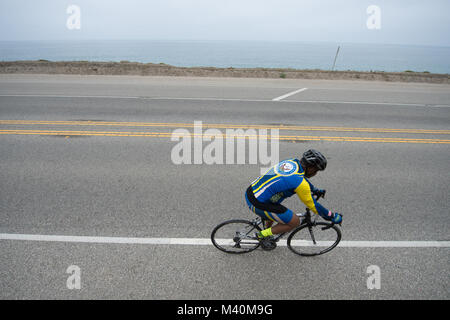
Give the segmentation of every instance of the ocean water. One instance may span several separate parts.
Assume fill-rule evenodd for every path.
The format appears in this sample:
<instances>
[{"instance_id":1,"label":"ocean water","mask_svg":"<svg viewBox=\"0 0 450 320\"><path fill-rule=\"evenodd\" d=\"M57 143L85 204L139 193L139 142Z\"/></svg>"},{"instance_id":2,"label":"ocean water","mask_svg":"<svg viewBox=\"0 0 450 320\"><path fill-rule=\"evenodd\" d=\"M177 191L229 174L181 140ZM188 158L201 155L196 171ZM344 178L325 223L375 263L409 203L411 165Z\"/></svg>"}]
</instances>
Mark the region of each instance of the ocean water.
<instances>
[{"instance_id":1,"label":"ocean water","mask_svg":"<svg viewBox=\"0 0 450 320\"><path fill-rule=\"evenodd\" d=\"M368 44L341 43L297 42L230 41L164 41L130 40L87 40L85 41L0 41L0 61L29 60L35 60L44 59L52 61L128 61L148 63L163 63L183 67L198 66L227 67L241 68L248 67L311 69L331 70L338 46L340 50L336 61L335 70L382 71L400 72L409 70L419 72L450 73L450 47Z\"/></svg>"}]
</instances>

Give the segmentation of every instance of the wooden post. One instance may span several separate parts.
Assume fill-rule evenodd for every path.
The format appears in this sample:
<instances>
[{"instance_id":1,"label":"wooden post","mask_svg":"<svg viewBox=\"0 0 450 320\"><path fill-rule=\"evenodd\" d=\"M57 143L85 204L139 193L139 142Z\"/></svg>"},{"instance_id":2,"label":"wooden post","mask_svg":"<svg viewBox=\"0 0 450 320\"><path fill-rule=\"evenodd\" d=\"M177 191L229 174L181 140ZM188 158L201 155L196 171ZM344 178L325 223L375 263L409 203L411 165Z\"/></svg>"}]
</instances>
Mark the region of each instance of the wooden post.
<instances>
[{"instance_id":1,"label":"wooden post","mask_svg":"<svg viewBox=\"0 0 450 320\"><path fill-rule=\"evenodd\" d=\"M334 61L332 69L333 72L334 70L337 58L340 48L340 46L338 46Z\"/></svg>"}]
</instances>

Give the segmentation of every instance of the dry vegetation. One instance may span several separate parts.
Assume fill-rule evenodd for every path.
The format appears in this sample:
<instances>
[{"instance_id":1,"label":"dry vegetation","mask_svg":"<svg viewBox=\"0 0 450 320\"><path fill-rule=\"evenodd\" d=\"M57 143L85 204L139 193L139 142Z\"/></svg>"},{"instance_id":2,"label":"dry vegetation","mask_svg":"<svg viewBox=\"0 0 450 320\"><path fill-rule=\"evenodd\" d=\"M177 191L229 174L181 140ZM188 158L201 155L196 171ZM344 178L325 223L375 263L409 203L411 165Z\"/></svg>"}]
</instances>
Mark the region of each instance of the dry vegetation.
<instances>
[{"instance_id":1,"label":"dry vegetation","mask_svg":"<svg viewBox=\"0 0 450 320\"><path fill-rule=\"evenodd\" d=\"M0 73L39 74L66 74L89 75L131 75L154 76L188 76L211 77L268 78L295 79L368 80L406 82L449 83L450 78L449 74L434 74L426 72L414 72L410 71L400 72L387 72L377 71L369 72L347 71L306 70L290 69L252 68L226 68L204 67L177 67L165 64L142 63L125 61L117 62L94 62L82 61L60 62L53 62L45 60L37 61L22 61L0 62Z\"/></svg>"}]
</instances>

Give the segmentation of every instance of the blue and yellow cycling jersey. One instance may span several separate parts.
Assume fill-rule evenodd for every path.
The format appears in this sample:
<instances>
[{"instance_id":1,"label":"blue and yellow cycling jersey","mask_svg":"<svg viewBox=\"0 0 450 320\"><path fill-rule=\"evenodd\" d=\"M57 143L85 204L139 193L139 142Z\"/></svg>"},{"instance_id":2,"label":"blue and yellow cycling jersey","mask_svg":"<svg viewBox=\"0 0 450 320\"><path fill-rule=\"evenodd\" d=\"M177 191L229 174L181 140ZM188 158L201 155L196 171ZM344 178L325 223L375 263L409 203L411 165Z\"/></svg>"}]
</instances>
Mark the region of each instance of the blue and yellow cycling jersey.
<instances>
[{"instance_id":1,"label":"blue and yellow cycling jersey","mask_svg":"<svg viewBox=\"0 0 450 320\"><path fill-rule=\"evenodd\" d=\"M255 197L258 202L263 203L279 204L285 199L295 194L297 194L301 201L313 212L322 216L327 216L330 212L317 202L315 200L312 196L311 192L317 189L308 181L304 175L304 171L298 159L288 159L280 162L274 166L264 174L251 183L251 188Z\"/></svg>"}]
</instances>

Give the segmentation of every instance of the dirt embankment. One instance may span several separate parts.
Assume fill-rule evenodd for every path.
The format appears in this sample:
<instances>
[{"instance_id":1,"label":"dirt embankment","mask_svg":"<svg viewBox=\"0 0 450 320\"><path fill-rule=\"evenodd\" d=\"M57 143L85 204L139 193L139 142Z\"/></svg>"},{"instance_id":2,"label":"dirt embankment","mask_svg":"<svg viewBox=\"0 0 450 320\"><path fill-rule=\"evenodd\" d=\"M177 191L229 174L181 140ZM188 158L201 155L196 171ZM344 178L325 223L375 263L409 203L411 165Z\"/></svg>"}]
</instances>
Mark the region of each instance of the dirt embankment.
<instances>
[{"instance_id":1,"label":"dirt embankment","mask_svg":"<svg viewBox=\"0 0 450 320\"><path fill-rule=\"evenodd\" d=\"M446 84L450 83L450 74L435 74L424 72L423 73L406 71L404 72L382 72L378 71L370 72L346 71L305 70L291 69L257 68L226 68L204 67L177 67L165 64L142 63L125 61L119 62L91 62L85 61L53 62L45 60L37 61L24 61L0 62L0 73L5 74L17 73L22 74L66 74L89 75L131 75L154 76L188 76L211 77L267 78L308 79L351 80L366 80L408 82L442 83Z\"/></svg>"}]
</instances>

